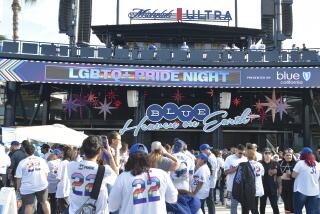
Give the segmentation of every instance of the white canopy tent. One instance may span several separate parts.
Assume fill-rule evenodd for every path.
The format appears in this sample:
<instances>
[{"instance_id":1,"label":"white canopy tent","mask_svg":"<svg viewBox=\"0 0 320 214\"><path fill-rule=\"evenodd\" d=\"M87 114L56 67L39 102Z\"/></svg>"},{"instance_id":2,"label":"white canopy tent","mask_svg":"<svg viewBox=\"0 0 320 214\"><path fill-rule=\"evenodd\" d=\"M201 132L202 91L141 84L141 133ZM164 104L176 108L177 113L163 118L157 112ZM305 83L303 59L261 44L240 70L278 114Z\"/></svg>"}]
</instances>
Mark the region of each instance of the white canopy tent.
<instances>
[{"instance_id":1,"label":"white canopy tent","mask_svg":"<svg viewBox=\"0 0 320 214\"><path fill-rule=\"evenodd\" d=\"M72 129L60 124L56 124L52 125L33 126L19 127L2 127L2 139L3 143L7 145L11 143L11 142L15 140L21 143L24 140L32 140L45 143L54 144L60 144L73 146L80 147L84 139L88 137L87 135L81 132Z\"/></svg>"}]
</instances>

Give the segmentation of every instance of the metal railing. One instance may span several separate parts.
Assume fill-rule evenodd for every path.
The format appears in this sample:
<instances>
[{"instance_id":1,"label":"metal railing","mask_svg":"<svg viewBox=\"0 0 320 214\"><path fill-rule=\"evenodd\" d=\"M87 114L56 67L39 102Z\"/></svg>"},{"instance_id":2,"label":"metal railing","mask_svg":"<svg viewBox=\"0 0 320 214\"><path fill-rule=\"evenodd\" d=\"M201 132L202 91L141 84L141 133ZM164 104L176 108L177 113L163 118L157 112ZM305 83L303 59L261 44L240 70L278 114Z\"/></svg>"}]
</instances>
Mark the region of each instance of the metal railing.
<instances>
[{"instance_id":1,"label":"metal railing","mask_svg":"<svg viewBox=\"0 0 320 214\"><path fill-rule=\"evenodd\" d=\"M172 62L186 64L195 64L220 62L225 63L238 63L267 62L320 62L319 49L297 50L292 50L284 49L280 51L274 50L249 50L203 49L193 49L183 50L178 48L174 49L162 49L152 50L140 48L141 49L125 48L108 48L104 46L71 47L67 44L29 41L17 41L5 40L0 42L0 53L18 54L53 57L89 59L107 60L111 62L124 61L142 61L150 61L162 63L163 62L168 63Z\"/></svg>"}]
</instances>

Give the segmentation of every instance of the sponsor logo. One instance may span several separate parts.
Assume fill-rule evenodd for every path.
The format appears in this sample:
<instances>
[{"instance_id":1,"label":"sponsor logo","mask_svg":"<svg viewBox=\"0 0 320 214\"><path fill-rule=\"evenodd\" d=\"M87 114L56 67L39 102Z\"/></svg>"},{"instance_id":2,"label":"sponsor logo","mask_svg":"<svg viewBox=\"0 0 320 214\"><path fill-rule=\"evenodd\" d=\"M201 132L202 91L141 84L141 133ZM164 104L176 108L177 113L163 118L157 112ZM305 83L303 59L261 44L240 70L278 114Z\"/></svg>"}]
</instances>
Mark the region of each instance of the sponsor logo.
<instances>
[{"instance_id":1,"label":"sponsor logo","mask_svg":"<svg viewBox=\"0 0 320 214\"><path fill-rule=\"evenodd\" d=\"M311 72L303 72L303 77L305 81L309 81L311 77Z\"/></svg>"},{"instance_id":2,"label":"sponsor logo","mask_svg":"<svg viewBox=\"0 0 320 214\"><path fill-rule=\"evenodd\" d=\"M176 8L176 10L170 9L163 9L165 10L155 9L133 8L131 12L128 13L128 17L132 20L168 20L175 21L173 20L180 21L197 21L218 22L222 22L220 21L228 22L232 20L232 17L230 11L224 12L220 10L209 10L211 9L200 10L190 9Z\"/></svg>"},{"instance_id":3,"label":"sponsor logo","mask_svg":"<svg viewBox=\"0 0 320 214\"><path fill-rule=\"evenodd\" d=\"M304 81L309 81L311 77L311 72L303 72L301 76L301 73L293 72L281 71L277 71L276 76L277 80L281 81L280 82L280 84L291 85L300 85L304 84Z\"/></svg>"}]
</instances>

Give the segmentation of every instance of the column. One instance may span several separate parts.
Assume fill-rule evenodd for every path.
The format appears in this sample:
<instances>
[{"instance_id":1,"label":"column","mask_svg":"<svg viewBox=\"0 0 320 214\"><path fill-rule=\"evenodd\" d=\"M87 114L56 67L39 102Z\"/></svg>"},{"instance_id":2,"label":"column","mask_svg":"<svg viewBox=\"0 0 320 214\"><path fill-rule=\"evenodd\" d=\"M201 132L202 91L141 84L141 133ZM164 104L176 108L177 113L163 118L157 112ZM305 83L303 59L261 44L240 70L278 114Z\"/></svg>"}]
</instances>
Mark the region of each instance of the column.
<instances>
[{"instance_id":1,"label":"column","mask_svg":"<svg viewBox=\"0 0 320 214\"><path fill-rule=\"evenodd\" d=\"M303 126L303 145L306 146L311 146L311 136L310 121L310 96L307 89L303 89Z\"/></svg>"},{"instance_id":2,"label":"column","mask_svg":"<svg viewBox=\"0 0 320 214\"><path fill-rule=\"evenodd\" d=\"M220 127L219 128L215 130L212 134L212 144L215 149L220 148L218 149L222 149L224 145L223 146L222 129ZM214 93L212 97L212 111L216 111L220 110L220 94L218 93Z\"/></svg>"}]
</instances>

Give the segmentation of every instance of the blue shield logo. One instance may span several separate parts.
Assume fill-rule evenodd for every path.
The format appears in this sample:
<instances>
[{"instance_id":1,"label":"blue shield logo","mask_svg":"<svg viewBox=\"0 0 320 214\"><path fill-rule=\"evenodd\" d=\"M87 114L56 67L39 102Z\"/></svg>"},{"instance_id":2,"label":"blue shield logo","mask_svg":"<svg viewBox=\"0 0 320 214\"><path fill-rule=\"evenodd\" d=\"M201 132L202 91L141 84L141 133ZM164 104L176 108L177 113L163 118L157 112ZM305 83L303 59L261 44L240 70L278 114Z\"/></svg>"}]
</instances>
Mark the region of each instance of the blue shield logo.
<instances>
[{"instance_id":1,"label":"blue shield logo","mask_svg":"<svg viewBox=\"0 0 320 214\"><path fill-rule=\"evenodd\" d=\"M311 77L311 72L303 72L303 77L305 81L309 81Z\"/></svg>"}]
</instances>

